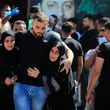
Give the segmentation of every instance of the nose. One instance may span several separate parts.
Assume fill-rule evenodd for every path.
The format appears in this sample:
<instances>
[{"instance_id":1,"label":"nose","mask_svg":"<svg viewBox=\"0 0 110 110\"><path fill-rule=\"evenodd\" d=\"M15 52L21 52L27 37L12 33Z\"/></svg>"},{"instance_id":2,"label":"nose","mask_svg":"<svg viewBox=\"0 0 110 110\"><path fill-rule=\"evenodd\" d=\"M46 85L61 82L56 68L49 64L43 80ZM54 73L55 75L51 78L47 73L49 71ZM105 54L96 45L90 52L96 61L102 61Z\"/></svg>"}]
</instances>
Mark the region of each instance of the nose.
<instances>
[{"instance_id":1,"label":"nose","mask_svg":"<svg viewBox=\"0 0 110 110\"><path fill-rule=\"evenodd\" d=\"M58 18L61 18L59 19L63 18L64 15L63 10L61 6L59 6L58 11L58 16L57 14Z\"/></svg>"}]
</instances>

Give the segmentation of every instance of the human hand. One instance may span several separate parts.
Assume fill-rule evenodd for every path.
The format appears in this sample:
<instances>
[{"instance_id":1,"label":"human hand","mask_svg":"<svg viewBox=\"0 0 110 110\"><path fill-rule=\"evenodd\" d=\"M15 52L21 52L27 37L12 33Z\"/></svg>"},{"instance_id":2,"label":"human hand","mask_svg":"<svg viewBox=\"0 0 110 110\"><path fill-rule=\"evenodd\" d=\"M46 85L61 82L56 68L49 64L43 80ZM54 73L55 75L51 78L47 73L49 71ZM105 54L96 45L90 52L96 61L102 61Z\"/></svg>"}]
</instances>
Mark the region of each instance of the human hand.
<instances>
[{"instance_id":1,"label":"human hand","mask_svg":"<svg viewBox=\"0 0 110 110\"><path fill-rule=\"evenodd\" d=\"M33 68L35 69L33 69L29 67L27 70L28 76L32 77L37 78L37 77L40 73L40 71L35 67Z\"/></svg>"},{"instance_id":2,"label":"human hand","mask_svg":"<svg viewBox=\"0 0 110 110\"><path fill-rule=\"evenodd\" d=\"M13 75L11 78L12 82L12 84L15 84L18 78L17 75Z\"/></svg>"},{"instance_id":3,"label":"human hand","mask_svg":"<svg viewBox=\"0 0 110 110\"><path fill-rule=\"evenodd\" d=\"M70 68L71 68L71 66L72 62L68 59L64 59L66 60L62 60L60 63L60 65L64 64L63 68L59 71L61 72L65 70L66 70L66 73L68 73Z\"/></svg>"},{"instance_id":4,"label":"human hand","mask_svg":"<svg viewBox=\"0 0 110 110\"><path fill-rule=\"evenodd\" d=\"M95 97L93 92L87 92L86 97L86 102L90 104L91 104L95 101L94 100Z\"/></svg>"},{"instance_id":5,"label":"human hand","mask_svg":"<svg viewBox=\"0 0 110 110\"><path fill-rule=\"evenodd\" d=\"M8 76L5 80L5 84L8 86L10 86L12 83L13 85L12 81L13 80L9 77Z\"/></svg>"}]
</instances>

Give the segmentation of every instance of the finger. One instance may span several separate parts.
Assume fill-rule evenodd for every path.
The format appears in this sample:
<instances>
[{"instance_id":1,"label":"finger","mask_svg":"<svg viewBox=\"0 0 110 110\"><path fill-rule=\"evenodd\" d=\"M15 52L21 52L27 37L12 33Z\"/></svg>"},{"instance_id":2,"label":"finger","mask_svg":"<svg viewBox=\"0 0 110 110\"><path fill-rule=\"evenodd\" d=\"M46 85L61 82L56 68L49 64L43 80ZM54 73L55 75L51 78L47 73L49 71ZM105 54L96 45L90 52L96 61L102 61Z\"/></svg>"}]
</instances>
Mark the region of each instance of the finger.
<instances>
[{"instance_id":1,"label":"finger","mask_svg":"<svg viewBox=\"0 0 110 110\"><path fill-rule=\"evenodd\" d=\"M66 74L68 74L69 70L68 69L64 69L66 70Z\"/></svg>"},{"instance_id":2,"label":"finger","mask_svg":"<svg viewBox=\"0 0 110 110\"><path fill-rule=\"evenodd\" d=\"M35 66L34 69L34 70L38 70Z\"/></svg>"},{"instance_id":3,"label":"finger","mask_svg":"<svg viewBox=\"0 0 110 110\"><path fill-rule=\"evenodd\" d=\"M63 59L60 63L60 65L64 64L64 60Z\"/></svg>"},{"instance_id":4,"label":"finger","mask_svg":"<svg viewBox=\"0 0 110 110\"><path fill-rule=\"evenodd\" d=\"M27 72L28 76L32 76L32 73L28 68Z\"/></svg>"},{"instance_id":5,"label":"finger","mask_svg":"<svg viewBox=\"0 0 110 110\"><path fill-rule=\"evenodd\" d=\"M35 70L29 67L28 69L31 71Z\"/></svg>"},{"instance_id":6,"label":"finger","mask_svg":"<svg viewBox=\"0 0 110 110\"><path fill-rule=\"evenodd\" d=\"M62 72L65 70L65 67L64 67L59 71Z\"/></svg>"}]
</instances>

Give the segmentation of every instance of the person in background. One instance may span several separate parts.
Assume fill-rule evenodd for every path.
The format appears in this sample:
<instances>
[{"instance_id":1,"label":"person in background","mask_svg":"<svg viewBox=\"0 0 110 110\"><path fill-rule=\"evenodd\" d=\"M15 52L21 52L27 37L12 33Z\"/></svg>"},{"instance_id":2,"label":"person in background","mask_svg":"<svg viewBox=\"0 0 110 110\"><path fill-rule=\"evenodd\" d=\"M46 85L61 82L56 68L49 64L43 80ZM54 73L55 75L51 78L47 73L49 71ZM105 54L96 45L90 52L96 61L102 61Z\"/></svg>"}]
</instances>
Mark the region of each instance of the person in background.
<instances>
[{"instance_id":1,"label":"person in background","mask_svg":"<svg viewBox=\"0 0 110 110\"><path fill-rule=\"evenodd\" d=\"M67 21L71 22L74 26L74 29L72 30L74 30L71 36L73 37L71 38L73 38L78 41L79 41L79 40L81 36L81 34L77 31L78 27L78 22L77 18L73 17L72 17L67 20Z\"/></svg>"},{"instance_id":2,"label":"person in background","mask_svg":"<svg viewBox=\"0 0 110 110\"><path fill-rule=\"evenodd\" d=\"M84 54L90 49L94 49L98 44L97 38L98 34L98 30L96 29L94 24L95 22L95 20L94 15L90 14L88 14L84 16L83 19L83 24L84 32L81 37L79 41L81 43L84 53Z\"/></svg>"},{"instance_id":3,"label":"person in background","mask_svg":"<svg viewBox=\"0 0 110 110\"><path fill-rule=\"evenodd\" d=\"M96 100L94 101L95 103L95 110L97 110L102 109L100 110L106 109L110 109L110 102L108 101L110 98L110 88L108 83L110 79L109 80L110 76L109 72L110 70L109 66L110 64L110 42L109 44L110 38L110 23L109 21L104 24L105 32L104 30L104 35L106 38L108 42L104 43L101 45L100 45L98 50L97 53L96 61L95 61L93 70L92 70L88 85L86 97L86 102L90 104L92 104L93 100ZM94 96L94 88L95 90L95 99ZM98 85L96 86L97 81L98 81Z\"/></svg>"},{"instance_id":4,"label":"person in background","mask_svg":"<svg viewBox=\"0 0 110 110\"><path fill-rule=\"evenodd\" d=\"M24 31L27 30L26 25L26 23L22 20L18 20L14 22L13 29L11 29L15 32L22 30Z\"/></svg>"},{"instance_id":5,"label":"person in background","mask_svg":"<svg viewBox=\"0 0 110 110\"><path fill-rule=\"evenodd\" d=\"M80 88L80 77L82 72L83 66L83 51L81 46L79 42L72 38L71 35L73 31L74 27L75 28L73 24L72 23L67 21L68 22L63 23L63 24L61 28L62 39L73 52L74 54L74 59L72 63L72 68L71 66L72 70L73 76L76 83L76 87L78 87L79 86ZM76 106L79 106L81 103L81 97L77 98L77 95L76 98L77 101L76 104L77 102ZM81 91L78 91L80 92L75 94L79 94L80 97L81 95Z\"/></svg>"},{"instance_id":6,"label":"person in background","mask_svg":"<svg viewBox=\"0 0 110 110\"><path fill-rule=\"evenodd\" d=\"M0 9L0 13L1 27L1 33L4 31L11 30L11 25L9 21L9 16L6 15L9 14L11 11L11 7L8 5L3 5Z\"/></svg>"},{"instance_id":7,"label":"person in background","mask_svg":"<svg viewBox=\"0 0 110 110\"><path fill-rule=\"evenodd\" d=\"M38 6L37 5L33 5L33 7L32 5L29 12L28 25L28 30L32 29L32 20L35 15L40 12L41 12Z\"/></svg>"},{"instance_id":8,"label":"person in background","mask_svg":"<svg viewBox=\"0 0 110 110\"><path fill-rule=\"evenodd\" d=\"M10 31L5 31L1 34L1 38L0 43L1 43L0 48L0 110L16 110L14 109L13 94L13 86L15 83L17 79L16 75L18 70L18 51L16 47L15 46L15 39L14 32Z\"/></svg>"},{"instance_id":9,"label":"person in background","mask_svg":"<svg viewBox=\"0 0 110 110\"><path fill-rule=\"evenodd\" d=\"M11 25L9 21L10 18L14 15L19 14L20 10L19 11L18 7L16 7L12 9L11 8L9 5L3 5L0 9L0 19L2 27L1 29L1 33L8 30L11 30Z\"/></svg>"},{"instance_id":10,"label":"person in background","mask_svg":"<svg viewBox=\"0 0 110 110\"><path fill-rule=\"evenodd\" d=\"M54 32L55 28L55 27L57 23L58 19L56 15L50 15L49 18L49 23L48 30L53 30Z\"/></svg>"}]
</instances>

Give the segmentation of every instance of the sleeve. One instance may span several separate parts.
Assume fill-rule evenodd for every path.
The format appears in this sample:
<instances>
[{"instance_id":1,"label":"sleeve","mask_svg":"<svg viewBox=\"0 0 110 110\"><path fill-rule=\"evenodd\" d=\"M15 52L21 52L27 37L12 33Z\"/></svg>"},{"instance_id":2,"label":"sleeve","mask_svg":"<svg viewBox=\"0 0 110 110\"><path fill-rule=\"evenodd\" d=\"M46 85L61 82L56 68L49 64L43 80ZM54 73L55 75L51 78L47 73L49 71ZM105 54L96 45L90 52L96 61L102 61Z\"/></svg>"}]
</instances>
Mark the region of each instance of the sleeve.
<instances>
[{"instance_id":1,"label":"sleeve","mask_svg":"<svg viewBox=\"0 0 110 110\"><path fill-rule=\"evenodd\" d=\"M95 50L96 49L91 49L86 53L85 57L85 61L87 61L93 54Z\"/></svg>"},{"instance_id":2,"label":"sleeve","mask_svg":"<svg viewBox=\"0 0 110 110\"><path fill-rule=\"evenodd\" d=\"M106 49L107 51L105 44L105 43L101 45L100 45L97 53L97 57L100 57L104 59L106 58Z\"/></svg>"},{"instance_id":3,"label":"sleeve","mask_svg":"<svg viewBox=\"0 0 110 110\"><path fill-rule=\"evenodd\" d=\"M80 43L78 43L78 48L79 52L78 50L78 56L83 56L83 51L82 47Z\"/></svg>"}]
</instances>

